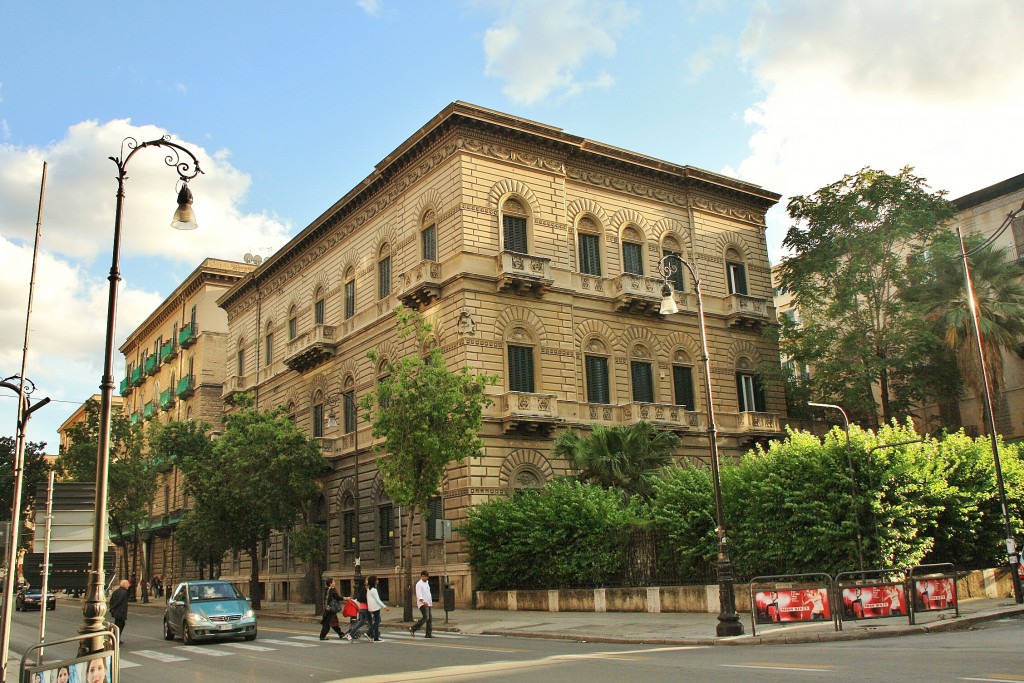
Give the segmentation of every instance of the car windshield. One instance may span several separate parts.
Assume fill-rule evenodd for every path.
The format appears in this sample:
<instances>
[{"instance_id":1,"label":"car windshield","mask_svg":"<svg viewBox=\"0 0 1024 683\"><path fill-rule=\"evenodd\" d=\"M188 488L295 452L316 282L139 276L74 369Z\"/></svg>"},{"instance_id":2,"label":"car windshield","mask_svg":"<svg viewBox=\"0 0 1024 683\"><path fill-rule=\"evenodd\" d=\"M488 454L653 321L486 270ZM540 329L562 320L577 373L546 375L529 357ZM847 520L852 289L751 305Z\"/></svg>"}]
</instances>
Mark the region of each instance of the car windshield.
<instances>
[{"instance_id":1,"label":"car windshield","mask_svg":"<svg viewBox=\"0 0 1024 683\"><path fill-rule=\"evenodd\" d=\"M232 584L228 583L221 583L217 584L211 584L189 585L189 596L191 600L196 601L210 600L241 599L240 595Z\"/></svg>"}]
</instances>

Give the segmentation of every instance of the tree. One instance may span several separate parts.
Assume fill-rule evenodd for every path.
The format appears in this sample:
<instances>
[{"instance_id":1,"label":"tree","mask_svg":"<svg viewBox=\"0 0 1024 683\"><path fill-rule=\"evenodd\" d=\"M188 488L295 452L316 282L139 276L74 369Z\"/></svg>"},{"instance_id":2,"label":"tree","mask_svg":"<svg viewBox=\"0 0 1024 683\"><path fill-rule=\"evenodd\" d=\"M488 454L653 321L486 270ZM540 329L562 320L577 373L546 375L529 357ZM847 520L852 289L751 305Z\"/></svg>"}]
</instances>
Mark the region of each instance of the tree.
<instances>
[{"instance_id":1,"label":"tree","mask_svg":"<svg viewBox=\"0 0 1024 683\"><path fill-rule=\"evenodd\" d=\"M24 467L23 471L22 514L34 509L36 491L38 484L47 482L50 466L44 460L46 442L32 442L26 441L24 445ZM10 513L12 507L14 479L14 461L16 446L16 438L0 436L0 510Z\"/></svg>"},{"instance_id":2,"label":"tree","mask_svg":"<svg viewBox=\"0 0 1024 683\"><path fill-rule=\"evenodd\" d=\"M207 454L178 453L178 464L185 477L187 488L194 497L194 524L201 530L216 529L221 547L247 553L250 561L250 588L254 609L260 609L261 599L259 588L259 545L274 531L285 531L294 524L304 505L321 491L317 480L330 469L318 442L302 433L288 417L283 406L267 411L255 409L250 395L235 397L235 403L240 409L223 416L224 432Z\"/></svg>"},{"instance_id":3,"label":"tree","mask_svg":"<svg viewBox=\"0 0 1024 683\"><path fill-rule=\"evenodd\" d=\"M672 463L674 452L680 448L680 439L675 433L658 429L649 422L643 421L636 424L608 427L598 424L592 425L590 434L586 438L574 430L563 431L553 444L553 454L568 461L581 481L620 490L628 497L636 495L648 500L654 493L653 482L661 469Z\"/></svg>"},{"instance_id":4,"label":"tree","mask_svg":"<svg viewBox=\"0 0 1024 683\"><path fill-rule=\"evenodd\" d=\"M955 206L944 198L944 192L933 192L908 166L894 176L868 167L808 196L795 196L788 204L789 215L796 221L783 242L794 254L781 265L781 286L794 295L803 319L802 326L784 326L779 350L795 362L813 367L812 380L817 396L842 404L855 415L878 425L876 406L881 405L881 424L908 414L913 403L932 397L947 396L957 385L955 370L928 325L904 297L913 281L913 264L932 247L944 224L955 216Z\"/></svg>"},{"instance_id":5,"label":"tree","mask_svg":"<svg viewBox=\"0 0 1024 683\"><path fill-rule=\"evenodd\" d=\"M405 526L405 597L404 620L412 619L412 527L415 513L425 513L431 500L438 495L445 470L450 462L462 462L464 458L479 456L483 446L478 434L482 421L482 408L491 402L484 393L485 387L496 382L496 376L471 373L465 366L455 373L448 369L440 349L432 343L431 326L416 312L399 307L396 311L398 334L401 339L413 338L416 343L415 352L400 359L387 359L385 366L386 377L378 385L377 391L366 394L360 402L367 420L373 421L373 437L383 440L374 446L385 489L394 503L404 506L408 512L408 522ZM379 359L375 350L368 356L376 363Z\"/></svg>"}]
</instances>

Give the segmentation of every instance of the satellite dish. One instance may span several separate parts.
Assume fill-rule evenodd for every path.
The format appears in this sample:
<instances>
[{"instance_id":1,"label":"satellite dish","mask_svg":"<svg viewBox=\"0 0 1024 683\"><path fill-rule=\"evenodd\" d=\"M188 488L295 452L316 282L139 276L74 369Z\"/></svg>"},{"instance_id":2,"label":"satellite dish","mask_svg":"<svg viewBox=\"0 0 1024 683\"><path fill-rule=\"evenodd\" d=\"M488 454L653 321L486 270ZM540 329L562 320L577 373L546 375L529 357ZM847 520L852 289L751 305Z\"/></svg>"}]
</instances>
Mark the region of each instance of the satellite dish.
<instances>
[{"instance_id":1,"label":"satellite dish","mask_svg":"<svg viewBox=\"0 0 1024 683\"><path fill-rule=\"evenodd\" d=\"M253 262L254 256L250 253L246 253L243 258L244 262L247 264L252 264Z\"/></svg>"},{"instance_id":2,"label":"satellite dish","mask_svg":"<svg viewBox=\"0 0 1024 683\"><path fill-rule=\"evenodd\" d=\"M258 255L254 255L252 259L253 263L258 266L262 263L263 259L262 257Z\"/></svg>"}]
</instances>

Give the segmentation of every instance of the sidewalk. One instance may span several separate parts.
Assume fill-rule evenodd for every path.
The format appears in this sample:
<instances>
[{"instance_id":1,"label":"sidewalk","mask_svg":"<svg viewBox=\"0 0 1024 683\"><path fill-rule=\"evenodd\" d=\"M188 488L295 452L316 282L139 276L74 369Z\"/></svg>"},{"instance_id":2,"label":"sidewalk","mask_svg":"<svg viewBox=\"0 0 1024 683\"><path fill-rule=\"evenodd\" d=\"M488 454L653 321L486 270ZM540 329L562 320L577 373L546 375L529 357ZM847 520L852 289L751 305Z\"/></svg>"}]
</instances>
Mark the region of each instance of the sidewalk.
<instances>
[{"instance_id":1,"label":"sidewalk","mask_svg":"<svg viewBox=\"0 0 1024 683\"><path fill-rule=\"evenodd\" d=\"M824 642L902 636L968 628L977 623L1024 614L1024 605L1016 605L1012 599L973 598L961 600L959 618L953 610L925 613L918 616L916 625L910 625L906 617L844 622L842 631L835 631L831 621L788 625L759 625L756 636L751 635L751 618L749 613L739 615L745 635L728 638L715 638L717 615L702 613L572 612L508 611L459 609L447 614L440 609L434 609L433 622L435 630L462 633L560 639L588 642L687 645L745 645ZM309 604L264 601L257 615L263 619L281 619L314 624L320 621ZM409 624L401 622L401 607L393 607L384 617L382 628L407 629ZM163 600L130 603L132 611L140 608L163 609Z\"/></svg>"}]
</instances>

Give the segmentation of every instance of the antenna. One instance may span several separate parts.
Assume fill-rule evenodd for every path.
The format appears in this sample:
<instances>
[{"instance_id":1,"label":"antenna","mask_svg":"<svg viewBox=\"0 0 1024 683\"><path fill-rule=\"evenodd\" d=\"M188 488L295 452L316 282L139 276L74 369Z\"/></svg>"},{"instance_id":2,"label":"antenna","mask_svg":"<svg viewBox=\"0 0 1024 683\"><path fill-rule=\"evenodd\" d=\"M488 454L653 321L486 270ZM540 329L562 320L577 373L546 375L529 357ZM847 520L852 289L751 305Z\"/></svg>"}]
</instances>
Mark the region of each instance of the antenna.
<instances>
[{"instance_id":1,"label":"antenna","mask_svg":"<svg viewBox=\"0 0 1024 683\"><path fill-rule=\"evenodd\" d=\"M251 253L246 253L243 258L244 262L248 264L259 266L263 261L263 257L259 255L254 255Z\"/></svg>"}]
</instances>

